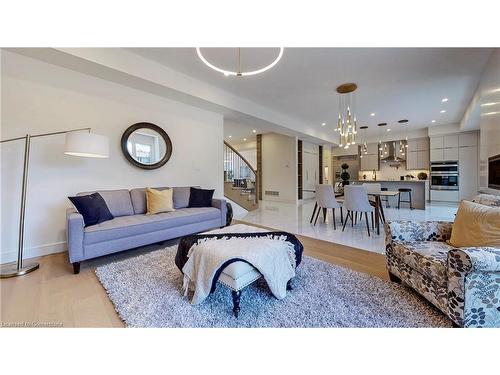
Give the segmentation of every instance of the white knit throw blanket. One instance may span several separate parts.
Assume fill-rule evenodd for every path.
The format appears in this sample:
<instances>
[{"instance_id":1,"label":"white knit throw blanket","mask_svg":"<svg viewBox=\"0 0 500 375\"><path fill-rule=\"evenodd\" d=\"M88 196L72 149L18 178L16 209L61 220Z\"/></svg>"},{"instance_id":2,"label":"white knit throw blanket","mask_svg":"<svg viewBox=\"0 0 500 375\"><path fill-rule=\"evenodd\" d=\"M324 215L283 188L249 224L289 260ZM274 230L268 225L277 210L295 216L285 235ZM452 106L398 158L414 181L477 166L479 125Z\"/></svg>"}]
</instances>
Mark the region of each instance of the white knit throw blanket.
<instances>
[{"instance_id":1,"label":"white knit throw blanket","mask_svg":"<svg viewBox=\"0 0 500 375\"><path fill-rule=\"evenodd\" d=\"M184 292L186 296L189 289L194 290L194 294L191 300L191 304L199 304L209 295L215 273L228 260L238 258L245 260L255 267L263 276L275 298L281 299L285 297L287 282L294 277L296 264L294 245L286 241L286 236L270 235L263 237L247 237L239 238L235 237L211 238L201 239L189 249L188 259L182 270L184 274Z\"/></svg>"}]
</instances>

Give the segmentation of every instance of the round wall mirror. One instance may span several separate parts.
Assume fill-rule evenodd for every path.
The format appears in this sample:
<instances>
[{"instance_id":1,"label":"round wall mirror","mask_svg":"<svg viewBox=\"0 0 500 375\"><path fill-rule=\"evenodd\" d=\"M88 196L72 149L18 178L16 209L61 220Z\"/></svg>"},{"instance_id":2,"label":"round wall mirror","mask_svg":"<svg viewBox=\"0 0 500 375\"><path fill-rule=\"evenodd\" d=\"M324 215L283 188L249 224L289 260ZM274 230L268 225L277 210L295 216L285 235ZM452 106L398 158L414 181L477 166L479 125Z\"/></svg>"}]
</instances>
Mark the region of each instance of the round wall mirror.
<instances>
[{"instance_id":1,"label":"round wall mirror","mask_svg":"<svg viewBox=\"0 0 500 375\"><path fill-rule=\"evenodd\" d=\"M172 144L170 138L164 130L155 124L144 122L131 125L123 134L121 140L121 145L122 151L129 162L138 167L144 169L155 169L164 165L169 159L172 153Z\"/></svg>"}]
</instances>

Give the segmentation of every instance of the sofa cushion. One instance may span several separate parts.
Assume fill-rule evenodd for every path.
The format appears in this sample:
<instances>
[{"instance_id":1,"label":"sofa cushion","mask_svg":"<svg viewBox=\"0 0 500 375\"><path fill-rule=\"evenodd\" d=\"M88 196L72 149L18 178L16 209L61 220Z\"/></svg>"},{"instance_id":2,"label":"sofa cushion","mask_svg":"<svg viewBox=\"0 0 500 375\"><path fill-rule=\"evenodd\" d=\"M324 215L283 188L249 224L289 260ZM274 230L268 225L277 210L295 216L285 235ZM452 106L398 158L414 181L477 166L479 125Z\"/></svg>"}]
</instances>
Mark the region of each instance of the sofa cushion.
<instances>
[{"instance_id":1,"label":"sofa cushion","mask_svg":"<svg viewBox=\"0 0 500 375\"><path fill-rule=\"evenodd\" d=\"M403 262L416 271L427 277L435 282L439 285L445 287L447 286L447 258L448 252L454 248L445 242L435 241L426 241L404 242L395 241L393 244L393 250L394 256L398 257Z\"/></svg>"},{"instance_id":2,"label":"sofa cushion","mask_svg":"<svg viewBox=\"0 0 500 375\"><path fill-rule=\"evenodd\" d=\"M191 186L186 186L188 187L174 187L173 197L174 203L174 207L175 209L182 208L186 208L189 206L190 194Z\"/></svg>"},{"instance_id":3,"label":"sofa cushion","mask_svg":"<svg viewBox=\"0 0 500 375\"><path fill-rule=\"evenodd\" d=\"M146 189L147 188L136 188L131 190L130 191L131 199L135 215L136 214L144 214L147 212ZM160 190L164 190L168 188L169 187L156 187L153 189Z\"/></svg>"},{"instance_id":4,"label":"sofa cushion","mask_svg":"<svg viewBox=\"0 0 500 375\"><path fill-rule=\"evenodd\" d=\"M215 189L203 189L191 187L190 190L189 207L210 207L212 204L212 200Z\"/></svg>"},{"instance_id":5,"label":"sofa cushion","mask_svg":"<svg viewBox=\"0 0 500 375\"><path fill-rule=\"evenodd\" d=\"M455 247L493 247L500 248L500 207L492 207L481 204L463 200L460 204L455 220L453 224L451 237L448 242Z\"/></svg>"},{"instance_id":6,"label":"sofa cushion","mask_svg":"<svg viewBox=\"0 0 500 375\"><path fill-rule=\"evenodd\" d=\"M176 211L173 207L173 190L169 188L168 189L160 190L150 188L146 188L147 214L159 214L157 213Z\"/></svg>"},{"instance_id":7,"label":"sofa cushion","mask_svg":"<svg viewBox=\"0 0 500 375\"><path fill-rule=\"evenodd\" d=\"M115 218L134 214L134 210L132 204L130 193L127 189L122 189L120 190L101 190L97 191L103 198L111 213ZM82 193L78 193L76 196L89 195L95 192L84 192Z\"/></svg>"},{"instance_id":8,"label":"sofa cushion","mask_svg":"<svg viewBox=\"0 0 500 375\"><path fill-rule=\"evenodd\" d=\"M135 214L143 214L147 212L146 193L144 188L131 189L130 193ZM189 204L190 190L191 187L173 187L173 197L174 209L182 208L186 208ZM162 190L167 189L167 187L157 187L153 189Z\"/></svg>"},{"instance_id":9,"label":"sofa cushion","mask_svg":"<svg viewBox=\"0 0 500 375\"><path fill-rule=\"evenodd\" d=\"M78 212L82 215L84 220L85 226L95 225L105 221L111 220L114 218L101 195L98 193L88 195L71 197L67 197L73 204L76 208Z\"/></svg>"},{"instance_id":10,"label":"sofa cushion","mask_svg":"<svg viewBox=\"0 0 500 375\"><path fill-rule=\"evenodd\" d=\"M493 207L500 207L500 196L498 195L484 194L479 194L473 198L472 201L473 202Z\"/></svg>"},{"instance_id":11,"label":"sofa cushion","mask_svg":"<svg viewBox=\"0 0 500 375\"><path fill-rule=\"evenodd\" d=\"M128 216L116 217L115 219L91 226L85 228L84 244L91 244L121 238L154 232L160 230L172 228L215 219L220 219L221 211L213 207L206 207L204 208L187 208L155 215L140 214Z\"/></svg>"}]
</instances>

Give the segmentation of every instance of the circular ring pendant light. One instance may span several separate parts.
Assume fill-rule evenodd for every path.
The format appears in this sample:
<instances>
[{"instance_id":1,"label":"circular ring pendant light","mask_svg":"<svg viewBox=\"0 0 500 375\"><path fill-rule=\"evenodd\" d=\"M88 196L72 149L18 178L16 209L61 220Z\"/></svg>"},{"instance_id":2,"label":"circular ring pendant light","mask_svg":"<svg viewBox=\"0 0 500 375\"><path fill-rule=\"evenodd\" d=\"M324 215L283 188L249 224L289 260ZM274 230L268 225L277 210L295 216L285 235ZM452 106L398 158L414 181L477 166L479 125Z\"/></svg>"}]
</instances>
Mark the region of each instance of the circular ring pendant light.
<instances>
[{"instance_id":1,"label":"circular ring pendant light","mask_svg":"<svg viewBox=\"0 0 500 375\"><path fill-rule=\"evenodd\" d=\"M226 76L235 76L239 77L256 75L265 72L273 67L279 62L282 57L284 48L280 46L278 55L274 61L268 65L262 68L256 70L243 72L241 70L241 48L238 48L238 71L231 71L220 68L209 62L203 55L200 47L196 47L196 49L198 56L203 63L212 69L225 75Z\"/></svg>"}]
</instances>

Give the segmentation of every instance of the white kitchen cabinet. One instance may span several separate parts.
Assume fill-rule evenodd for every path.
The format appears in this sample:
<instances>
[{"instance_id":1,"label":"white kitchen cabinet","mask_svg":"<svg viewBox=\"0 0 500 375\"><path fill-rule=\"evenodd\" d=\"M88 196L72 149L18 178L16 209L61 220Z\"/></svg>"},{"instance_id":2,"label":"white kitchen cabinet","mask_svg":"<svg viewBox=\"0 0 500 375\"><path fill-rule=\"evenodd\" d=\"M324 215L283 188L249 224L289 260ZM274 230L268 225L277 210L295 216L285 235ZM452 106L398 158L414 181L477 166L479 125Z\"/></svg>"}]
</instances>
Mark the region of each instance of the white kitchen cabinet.
<instances>
[{"instance_id":1,"label":"white kitchen cabinet","mask_svg":"<svg viewBox=\"0 0 500 375\"><path fill-rule=\"evenodd\" d=\"M422 139L417 139L417 151L427 151L430 149L429 144L429 138L420 138Z\"/></svg>"},{"instance_id":2,"label":"white kitchen cabinet","mask_svg":"<svg viewBox=\"0 0 500 375\"><path fill-rule=\"evenodd\" d=\"M430 160L431 162L436 161L442 161L444 160L444 156L443 149L432 149L431 147L430 154ZM432 148L432 144L431 142L431 146Z\"/></svg>"},{"instance_id":3,"label":"white kitchen cabinet","mask_svg":"<svg viewBox=\"0 0 500 375\"><path fill-rule=\"evenodd\" d=\"M459 147L464 147L477 146L478 142L477 133L473 132L475 133L468 133L460 134L459 137Z\"/></svg>"},{"instance_id":4,"label":"white kitchen cabinet","mask_svg":"<svg viewBox=\"0 0 500 375\"><path fill-rule=\"evenodd\" d=\"M423 169L428 170L429 168L429 152L430 151L427 150L423 151L416 151L408 152L407 154L406 165L406 169L411 170L419 170Z\"/></svg>"},{"instance_id":5,"label":"white kitchen cabinet","mask_svg":"<svg viewBox=\"0 0 500 375\"><path fill-rule=\"evenodd\" d=\"M453 134L455 135L447 135L443 137L443 148L457 148L459 144L459 138L458 134Z\"/></svg>"},{"instance_id":6,"label":"white kitchen cabinet","mask_svg":"<svg viewBox=\"0 0 500 375\"><path fill-rule=\"evenodd\" d=\"M430 149L442 149L443 147L444 138L441 136L439 137L431 137L430 140Z\"/></svg>"},{"instance_id":7,"label":"white kitchen cabinet","mask_svg":"<svg viewBox=\"0 0 500 375\"><path fill-rule=\"evenodd\" d=\"M477 146L472 146L468 147L459 147L459 185L460 199L472 199L477 194L478 186L478 150Z\"/></svg>"},{"instance_id":8,"label":"white kitchen cabinet","mask_svg":"<svg viewBox=\"0 0 500 375\"><path fill-rule=\"evenodd\" d=\"M406 164L406 169L408 170L412 170L419 169L418 166L418 151L410 151L407 153Z\"/></svg>"},{"instance_id":9,"label":"white kitchen cabinet","mask_svg":"<svg viewBox=\"0 0 500 375\"><path fill-rule=\"evenodd\" d=\"M423 169L428 170L429 168L430 161L429 160L429 150L425 150L423 151L417 151L417 169Z\"/></svg>"},{"instance_id":10,"label":"white kitchen cabinet","mask_svg":"<svg viewBox=\"0 0 500 375\"><path fill-rule=\"evenodd\" d=\"M450 148L444 148L443 151L443 160L448 161L457 161L459 160L459 156L458 147L452 147Z\"/></svg>"},{"instance_id":11,"label":"white kitchen cabinet","mask_svg":"<svg viewBox=\"0 0 500 375\"><path fill-rule=\"evenodd\" d=\"M459 191L441 190L430 190L430 197L432 201L439 201L454 202L458 202L459 200Z\"/></svg>"},{"instance_id":12,"label":"white kitchen cabinet","mask_svg":"<svg viewBox=\"0 0 500 375\"><path fill-rule=\"evenodd\" d=\"M409 140L408 141L408 146L407 151L410 152L414 152L418 150L418 143L417 139L411 139Z\"/></svg>"},{"instance_id":13,"label":"white kitchen cabinet","mask_svg":"<svg viewBox=\"0 0 500 375\"><path fill-rule=\"evenodd\" d=\"M379 170L379 165L378 154L373 155L367 154L369 155L364 155L361 159L361 170L368 171L375 170Z\"/></svg>"},{"instance_id":14,"label":"white kitchen cabinet","mask_svg":"<svg viewBox=\"0 0 500 375\"><path fill-rule=\"evenodd\" d=\"M367 146L367 154L363 153L361 159L360 157L360 162L361 166L360 170L366 171L379 170L379 164L378 143L368 143Z\"/></svg>"},{"instance_id":15,"label":"white kitchen cabinet","mask_svg":"<svg viewBox=\"0 0 500 375\"><path fill-rule=\"evenodd\" d=\"M378 143L374 142L376 143L368 143L367 146L367 154L372 155L378 155L378 151L379 146Z\"/></svg>"}]
</instances>

